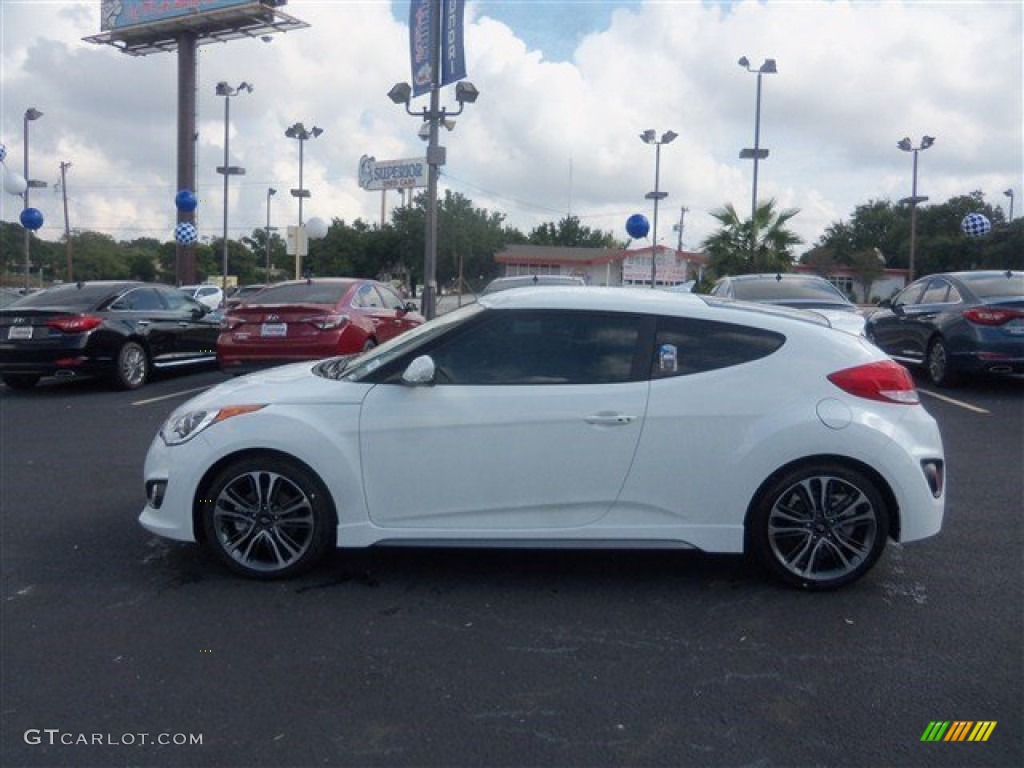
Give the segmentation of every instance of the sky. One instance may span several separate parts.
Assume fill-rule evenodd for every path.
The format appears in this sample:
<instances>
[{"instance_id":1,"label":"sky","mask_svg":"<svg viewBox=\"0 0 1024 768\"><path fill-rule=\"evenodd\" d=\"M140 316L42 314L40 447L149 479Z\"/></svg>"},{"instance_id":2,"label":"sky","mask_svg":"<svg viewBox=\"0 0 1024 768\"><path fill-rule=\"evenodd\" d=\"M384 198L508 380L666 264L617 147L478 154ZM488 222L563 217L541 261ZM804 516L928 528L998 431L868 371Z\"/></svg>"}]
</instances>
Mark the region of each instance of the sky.
<instances>
[{"instance_id":1,"label":"sky","mask_svg":"<svg viewBox=\"0 0 1024 768\"><path fill-rule=\"evenodd\" d=\"M755 69L772 57L779 71L762 76L759 146L771 152L758 166L758 198L801 211L790 223L808 250L834 222L849 221L857 206L873 201L897 201L911 194L913 157L897 148L900 138L934 136L934 146L918 154L918 193L936 203L981 190L987 202L1007 210L1014 190L1016 215L1023 213L1024 141L1024 4L1021 0L743 1L467 0L465 42L468 78L481 94L440 138L448 153L439 188L459 193L526 233L541 224L576 215L584 225L626 240L625 221L636 212L653 219L653 203L644 196L656 187L669 195L659 205L658 243L679 245L694 251L719 225L710 213L728 203L749 216L753 167L739 150L754 146L758 76L736 63L744 55ZM311 25L271 38L204 44L198 54L197 220L201 237L222 237L223 205L224 99L214 94L217 82L252 83L255 90L230 99L230 163L247 169L228 186L229 237L237 239L267 225L267 188L279 190L270 200L271 226L297 224L298 143L283 134L295 121L324 131L304 144L304 219L380 222L382 195L357 186L359 157L381 160L423 157L427 147L416 135L421 123L386 97L393 83L411 79L406 0L291 0L281 10ZM70 162L66 173L67 225L128 240L143 236L172 241L175 217L177 53L132 57L82 39L100 32L100 1L2 0L0 4L0 143L6 147L8 170L22 174L25 110L33 106L44 114L29 127L30 176L50 185L30 195L44 216L41 238L58 241L66 230L59 165ZM0 190L0 219L17 222L21 198ZM639 139L645 129L679 134L659 152ZM455 110L454 88L441 92L441 104ZM401 203L394 191L383 198L387 211Z\"/></svg>"}]
</instances>

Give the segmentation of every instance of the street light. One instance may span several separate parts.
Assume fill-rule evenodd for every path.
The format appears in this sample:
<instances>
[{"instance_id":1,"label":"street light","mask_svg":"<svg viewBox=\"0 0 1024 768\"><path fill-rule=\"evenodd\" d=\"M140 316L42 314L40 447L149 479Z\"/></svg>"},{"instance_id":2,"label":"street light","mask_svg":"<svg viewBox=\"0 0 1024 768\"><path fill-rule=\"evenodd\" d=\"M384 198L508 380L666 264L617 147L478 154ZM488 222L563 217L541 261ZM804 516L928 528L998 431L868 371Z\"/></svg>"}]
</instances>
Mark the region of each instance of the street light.
<instances>
[{"instance_id":1,"label":"street light","mask_svg":"<svg viewBox=\"0 0 1024 768\"><path fill-rule=\"evenodd\" d=\"M388 97L396 104L403 105L408 114L422 119L428 127L428 147L427 152L428 174L428 206L426 218L426 246L424 258L424 283L421 294L421 313L429 320L435 316L437 282L436 277L437 255L437 188L439 167L446 163L446 148L438 145L438 129L441 124L449 125L447 118L460 115L466 103L474 103L480 94L475 86L466 80L456 83L455 96L459 106L457 111L451 112L439 105L439 89L436 82L432 84L430 95L430 106L414 112L409 105L413 88L406 82L396 83L388 93Z\"/></svg>"},{"instance_id":2,"label":"street light","mask_svg":"<svg viewBox=\"0 0 1024 768\"><path fill-rule=\"evenodd\" d=\"M41 188L46 186L45 182L31 180L29 174L29 122L34 121L43 116L42 112L33 107L25 110L23 128L23 171L26 182L26 187L23 193L23 210L30 207L30 189L35 188ZM26 291L30 288L31 268L30 254L31 232L26 226L24 234L24 257L25 287Z\"/></svg>"},{"instance_id":3,"label":"street light","mask_svg":"<svg viewBox=\"0 0 1024 768\"><path fill-rule=\"evenodd\" d=\"M297 122L285 130L286 137L298 140L299 144L299 188L290 190L291 196L298 198L299 206L298 230L296 234L295 251L295 278L299 279L301 275L302 244L304 240L302 236L303 218L303 199L311 196L310 192L303 187L304 143L309 139L318 137L323 133L323 129L316 127L307 130L302 122Z\"/></svg>"},{"instance_id":4,"label":"street light","mask_svg":"<svg viewBox=\"0 0 1024 768\"><path fill-rule=\"evenodd\" d=\"M663 133L659 140L654 129L648 129L639 135L644 143L656 145L655 190L645 195L645 199L649 199L654 201L652 232L653 247L652 252L651 285L652 290L656 287L657 251L658 205L660 200L668 196L668 193L660 191L660 150L662 145L670 143L677 138L678 134L670 130Z\"/></svg>"},{"instance_id":5,"label":"street light","mask_svg":"<svg viewBox=\"0 0 1024 768\"><path fill-rule=\"evenodd\" d=\"M229 177L233 175L244 175L245 168L237 166L229 166L229 124L230 98L244 91L251 93L253 89L252 85L246 82L242 82L235 88L230 87L227 82L221 81L216 85L216 95L223 96L225 100L224 125L224 165L216 168L216 171L224 176L223 189L223 240L222 273L222 288L225 298L227 294L228 266L228 199Z\"/></svg>"},{"instance_id":6,"label":"street light","mask_svg":"<svg viewBox=\"0 0 1024 768\"><path fill-rule=\"evenodd\" d=\"M738 64L749 72L757 72L754 148L741 149L739 157L743 159L753 159L751 226L753 230L757 206L758 164L760 160L767 158L769 154L769 149L761 149L759 144L762 83L762 75L767 74L777 74L776 59L765 59L761 66L756 70L751 67L748 58L744 56L738 60Z\"/></svg>"},{"instance_id":7,"label":"street light","mask_svg":"<svg viewBox=\"0 0 1024 768\"><path fill-rule=\"evenodd\" d=\"M271 232L277 228L271 226L271 197L276 194L277 190L273 188L268 188L267 193L267 212L266 235L266 283L269 285L271 281L270 277L271 263L271 247L270 240Z\"/></svg>"},{"instance_id":8,"label":"street light","mask_svg":"<svg viewBox=\"0 0 1024 768\"><path fill-rule=\"evenodd\" d=\"M1014 192L1015 191L1011 188L1004 190L1003 194L1009 198L1009 211L1008 222L1013 220L1013 212Z\"/></svg>"},{"instance_id":9,"label":"street light","mask_svg":"<svg viewBox=\"0 0 1024 768\"><path fill-rule=\"evenodd\" d=\"M924 135L918 147L913 147L910 137L905 137L897 143L898 148L903 151L913 153L912 195L910 197L901 199L900 203L909 203L911 207L911 219L910 242L908 270L908 283L914 281L915 265L917 204L928 200L928 196L919 196L917 192L918 168L918 153L931 147L935 141L935 137Z\"/></svg>"}]
</instances>

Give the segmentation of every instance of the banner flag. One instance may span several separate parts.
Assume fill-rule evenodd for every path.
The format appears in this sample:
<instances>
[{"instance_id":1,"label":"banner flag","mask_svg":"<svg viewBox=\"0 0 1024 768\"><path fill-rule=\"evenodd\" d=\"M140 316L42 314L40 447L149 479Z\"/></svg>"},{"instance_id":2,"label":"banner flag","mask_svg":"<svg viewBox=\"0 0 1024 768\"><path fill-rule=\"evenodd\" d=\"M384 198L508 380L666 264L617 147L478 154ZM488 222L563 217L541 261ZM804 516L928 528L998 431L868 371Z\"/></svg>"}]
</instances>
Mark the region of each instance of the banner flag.
<instances>
[{"instance_id":1,"label":"banner flag","mask_svg":"<svg viewBox=\"0 0 1024 768\"><path fill-rule=\"evenodd\" d=\"M441 77L440 85L445 86L467 77L464 50L464 12L465 0L442 0L442 21Z\"/></svg>"},{"instance_id":2,"label":"banner flag","mask_svg":"<svg viewBox=\"0 0 1024 768\"><path fill-rule=\"evenodd\" d=\"M437 46L436 31L431 23L431 0L410 0L409 23L411 67L412 71L412 95L417 96L430 92L433 81L432 65L433 54Z\"/></svg>"}]
</instances>

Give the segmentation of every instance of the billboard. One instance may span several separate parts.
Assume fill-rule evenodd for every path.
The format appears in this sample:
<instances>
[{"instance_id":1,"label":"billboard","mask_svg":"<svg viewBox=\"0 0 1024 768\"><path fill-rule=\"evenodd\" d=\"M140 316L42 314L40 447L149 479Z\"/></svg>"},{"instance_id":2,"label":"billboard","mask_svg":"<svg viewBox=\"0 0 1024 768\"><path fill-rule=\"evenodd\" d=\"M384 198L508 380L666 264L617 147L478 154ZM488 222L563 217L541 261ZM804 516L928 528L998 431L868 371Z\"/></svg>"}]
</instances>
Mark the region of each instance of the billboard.
<instances>
[{"instance_id":1,"label":"billboard","mask_svg":"<svg viewBox=\"0 0 1024 768\"><path fill-rule=\"evenodd\" d=\"M236 6L262 6L276 7L285 3L276 0L101 0L101 31L112 31L176 19L185 16L195 17L213 11L219 11Z\"/></svg>"},{"instance_id":2,"label":"billboard","mask_svg":"<svg viewBox=\"0 0 1024 768\"><path fill-rule=\"evenodd\" d=\"M426 158L417 158L387 161L377 161L374 157L364 156L360 159L359 168L359 186L367 190L405 189L427 186L427 175L428 167Z\"/></svg>"}]
</instances>

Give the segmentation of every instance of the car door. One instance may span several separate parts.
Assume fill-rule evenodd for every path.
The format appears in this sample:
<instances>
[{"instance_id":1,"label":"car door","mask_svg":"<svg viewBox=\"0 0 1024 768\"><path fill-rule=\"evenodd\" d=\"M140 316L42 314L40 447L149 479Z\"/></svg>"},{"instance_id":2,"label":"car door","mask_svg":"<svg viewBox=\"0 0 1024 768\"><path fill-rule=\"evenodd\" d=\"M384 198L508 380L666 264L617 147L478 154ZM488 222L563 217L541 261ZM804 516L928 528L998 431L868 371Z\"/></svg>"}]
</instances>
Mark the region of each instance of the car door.
<instances>
[{"instance_id":1,"label":"car door","mask_svg":"<svg viewBox=\"0 0 1024 768\"><path fill-rule=\"evenodd\" d=\"M913 283L893 297L889 306L878 309L870 317L869 322L872 338L877 346L893 357L905 359L910 358L913 354L913 349L911 325L914 321L915 307L930 280L925 278ZM920 356L912 359L920 360Z\"/></svg>"},{"instance_id":2,"label":"car door","mask_svg":"<svg viewBox=\"0 0 1024 768\"><path fill-rule=\"evenodd\" d=\"M112 302L108 307L112 321L121 325L123 335L143 336L149 349L149 356L155 365L160 365L174 358L177 351L178 328L175 315L164 303L157 288L150 286L139 286L129 290Z\"/></svg>"},{"instance_id":3,"label":"car door","mask_svg":"<svg viewBox=\"0 0 1024 768\"><path fill-rule=\"evenodd\" d=\"M562 528L571 539L575 530L601 519L617 499L634 455L645 413L650 383L636 360L645 320L639 316L577 312L488 312L487 318L429 350L437 369L436 386L412 387L397 383L379 384L368 393L362 411L360 437L366 499L372 521L380 527L434 529L441 536L541 536Z\"/></svg>"},{"instance_id":4,"label":"car door","mask_svg":"<svg viewBox=\"0 0 1024 768\"><path fill-rule=\"evenodd\" d=\"M220 315L210 310L195 299L172 288L159 288L158 290L173 316L175 340L174 361L183 363L198 360L214 359L216 353L216 343L220 328Z\"/></svg>"},{"instance_id":5,"label":"car door","mask_svg":"<svg viewBox=\"0 0 1024 768\"><path fill-rule=\"evenodd\" d=\"M379 284L376 288L381 297L383 306L389 313L390 326L388 339L399 335L423 323L423 317L415 312L410 312L406 309L406 305L396 291L387 285Z\"/></svg>"}]
</instances>

